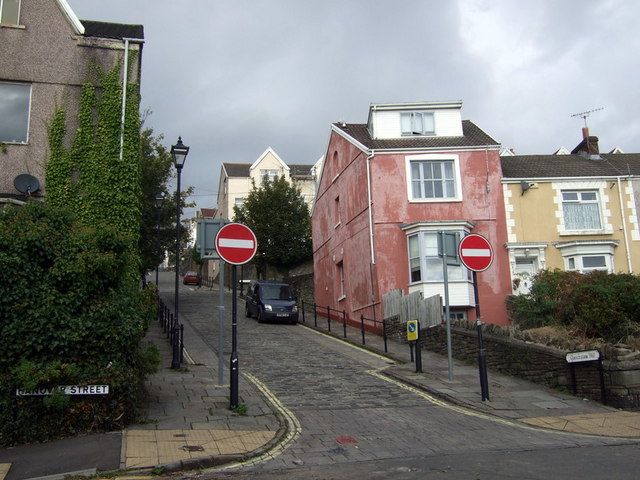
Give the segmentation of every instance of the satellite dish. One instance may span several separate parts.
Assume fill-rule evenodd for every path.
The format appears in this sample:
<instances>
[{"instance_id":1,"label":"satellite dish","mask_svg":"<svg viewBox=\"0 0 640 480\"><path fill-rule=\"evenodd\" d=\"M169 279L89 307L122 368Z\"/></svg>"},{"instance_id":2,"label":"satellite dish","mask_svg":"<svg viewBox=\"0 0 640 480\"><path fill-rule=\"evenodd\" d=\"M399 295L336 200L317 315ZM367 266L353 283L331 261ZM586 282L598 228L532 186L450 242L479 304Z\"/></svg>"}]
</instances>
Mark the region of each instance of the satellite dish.
<instances>
[{"instance_id":1,"label":"satellite dish","mask_svg":"<svg viewBox=\"0 0 640 480\"><path fill-rule=\"evenodd\" d=\"M529 182L522 180L520 183L521 188L522 192L522 195L528 190L532 187L531 186L529 183Z\"/></svg>"},{"instance_id":2,"label":"satellite dish","mask_svg":"<svg viewBox=\"0 0 640 480\"><path fill-rule=\"evenodd\" d=\"M38 179L32 175L26 174L21 174L14 178L14 187L19 191L24 194L29 195L36 193L40 189L40 185Z\"/></svg>"}]
</instances>

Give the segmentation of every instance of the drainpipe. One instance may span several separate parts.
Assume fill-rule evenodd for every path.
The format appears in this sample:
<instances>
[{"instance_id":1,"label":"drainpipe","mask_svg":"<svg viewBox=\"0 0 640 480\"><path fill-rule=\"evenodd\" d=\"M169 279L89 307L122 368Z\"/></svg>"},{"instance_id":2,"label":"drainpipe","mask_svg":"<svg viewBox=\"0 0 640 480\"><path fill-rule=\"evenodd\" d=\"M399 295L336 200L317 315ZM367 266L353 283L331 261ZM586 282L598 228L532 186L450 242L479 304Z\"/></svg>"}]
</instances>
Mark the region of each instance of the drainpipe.
<instances>
[{"instance_id":1,"label":"drainpipe","mask_svg":"<svg viewBox=\"0 0 640 480\"><path fill-rule=\"evenodd\" d=\"M367 163L366 161L367 169L367 176L368 212L368 216L370 231L370 243L371 265L375 265L374 246L374 234L373 230L372 207L371 180L370 169L370 162L375 155L375 151L371 149L371 153L367 157Z\"/></svg>"},{"instance_id":2,"label":"drainpipe","mask_svg":"<svg viewBox=\"0 0 640 480\"><path fill-rule=\"evenodd\" d=\"M623 204L622 185L622 181L621 177L617 177L618 189L619 202L621 210L621 216L623 232L626 254L628 265L629 273L633 273L633 269L630 249L629 248L629 244L627 232L627 228L625 216L625 209Z\"/></svg>"},{"instance_id":3,"label":"drainpipe","mask_svg":"<svg viewBox=\"0 0 640 480\"><path fill-rule=\"evenodd\" d=\"M128 78L128 59L130 42L142 44L144 40L129 38L123 38L124 44L124 56L123 79L123 83L122 88L123 92L122 97L121 122L120 145L119 159L122 160L123 158L124 139L125 121ZM138 71L138 76L140 75L140 71Z\"/></svg>"}]
</instances>

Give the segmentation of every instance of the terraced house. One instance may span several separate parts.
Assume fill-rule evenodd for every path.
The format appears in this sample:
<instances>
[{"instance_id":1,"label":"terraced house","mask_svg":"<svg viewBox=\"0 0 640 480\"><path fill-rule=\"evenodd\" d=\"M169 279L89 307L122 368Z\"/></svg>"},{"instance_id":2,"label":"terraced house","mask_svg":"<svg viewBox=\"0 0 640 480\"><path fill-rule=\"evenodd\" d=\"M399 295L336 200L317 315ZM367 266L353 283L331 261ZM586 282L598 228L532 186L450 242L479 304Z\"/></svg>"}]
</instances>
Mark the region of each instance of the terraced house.
<instances>
[{"instance_id":1,"label":"terraced house","mask_svg":"<svg viewBox=\"0 0 640 480\"><path fill-rule=\"evenodd\" d=\"M542 269L556 269L586 272L601 270L613 273L640 273L640 228L638 224L638 213L640 186L640 153L625 154L618 147L607 153L600 153L599 140L584 128L582 141L570 152L562 149L551 155L503 155L501 159L503 174L503 188L509 238L506 245L508 251L513 293L526 293L529 289L532 275Z\"/></svg>"},{"instance_id":2,"label":"terraced house","mask_svg":"<svg viewBox=\"0 0 640 480\"><path fill-rule=\"evenodd\" d=\"M21 204L29 197L40 197L46 194L44 173L49 154L48 143L48 127L57 108L64 107L67 111L67 144L75 133L75 122L82 85L88 80L89 66L97 66L107 71L119 64L129 74L120 76L123 84L140 82L142 49L144 36L142 25L125 25L78 19L66 0L1 0L0 5L0 206L8 203Z\"/></svg>"}]
</instances>

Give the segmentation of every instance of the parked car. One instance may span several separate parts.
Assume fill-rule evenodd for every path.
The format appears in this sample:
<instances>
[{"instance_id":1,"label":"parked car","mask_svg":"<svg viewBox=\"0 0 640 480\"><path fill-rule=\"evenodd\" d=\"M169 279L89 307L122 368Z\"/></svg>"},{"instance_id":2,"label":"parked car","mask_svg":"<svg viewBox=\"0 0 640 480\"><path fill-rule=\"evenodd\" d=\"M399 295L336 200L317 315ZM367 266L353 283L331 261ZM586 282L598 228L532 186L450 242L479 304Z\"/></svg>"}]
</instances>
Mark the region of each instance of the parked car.
<instances>
[{"instance_id":1,"label":"parked car","mask_svg":"<svg viewBox=\"0 0 640 480\"><path fill-rule=\"evenodd\" d=\"M187 271L184 276L183 279L183 284L188 285L193 285L200 286L201 284L201 277L197 272L193 271Z\"/></svg>"},{"instance_id":2,"label":"parked car","mask_svg":"<svg viewBox=\"0 0 640 480\"><path fill-rule=\"evenodd\" d=\"M250 317L255 316L259 322L276 321L282 321L294 324L298 323L298 316L297 297L289 284L271 281L251 281L245 298L245 313L246 317Z\"/></svg>"}]
</instances>

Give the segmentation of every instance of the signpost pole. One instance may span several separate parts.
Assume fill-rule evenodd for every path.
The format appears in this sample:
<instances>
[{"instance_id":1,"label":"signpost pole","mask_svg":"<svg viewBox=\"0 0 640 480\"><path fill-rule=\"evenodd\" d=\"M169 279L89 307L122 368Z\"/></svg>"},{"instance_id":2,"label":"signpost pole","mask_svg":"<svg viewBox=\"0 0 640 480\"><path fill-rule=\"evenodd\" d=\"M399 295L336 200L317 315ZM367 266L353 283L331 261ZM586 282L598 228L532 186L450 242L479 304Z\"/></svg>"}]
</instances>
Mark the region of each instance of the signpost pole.
<instances>
[{"instance_id":1,"label":"signpost pole","mask_svg":"<svg viewBox=\"0 0 640 480\"><path fill-rule=\"evenodd\" d=\"M247 263L255 256L257 249L257 239L252 230L243 224L231 223L220 228L216 236L215 243L216 249L221 259L232 265L232 277L231 281L232 299L232 349L230 361L230 408L235 410L239 405L238 384L239 366L237 344L237 266Z\"/></svg>"},{"instance_id":2,"label":"signpost pole","mask_svg":"<svg viewBox=\"0 0 640 480\"><path fill-rule=\"evenodd\" d=\"M473 278L475 302L477 334L479 347L478 360L479 373L481 388L481 393L482 401L490 400L489 395L487 368L486 359L486 351L483 346L482 327L483 323L481 320L480 308L478 291L477 272L473 270Z\"/></svg>"},{"instance_id":3,"label":"signpost pole","mask_svg":"<svg viewBox=\"0 0 640 480\"><path fill-rule=\"evenodd\" d=\"M444 292L445 298L445 312L446 320L447 342L448 364L448 377L449 381L452 381L454 377L453 372L452 344L451 333L450 308L448 280L448 273L445 237L445 232L440 230L441 242L441 251L443 271Z\"/></svg>"},{"instance_id":4,"label":"signpost pole","mask_svg":"<svg viewBox=\"0 0 640 480\"><path fill-rule=\"evenodd\" d=\"M239 371L237 345L237 266L233 264L232 269L232 349L230 363L230 370L231 374L230 379L230 407L232 410L238 407L239 403L238 386L238 377Z\"/></svg>"},{"instance_id":5,"label":"signpost pole","mask_svg":"<svg viewBox=\"0 0 640 480\"><path fill-rule=\"evenodd\" d=\"M222 259L219 260L220 270L218 277L219 281L219 309L218 332L219 332L218 339L218 385L220 386L224 385L224 335L225 323L224 288L224 279L225 265Z\"/></svg>"}]
</instances>

